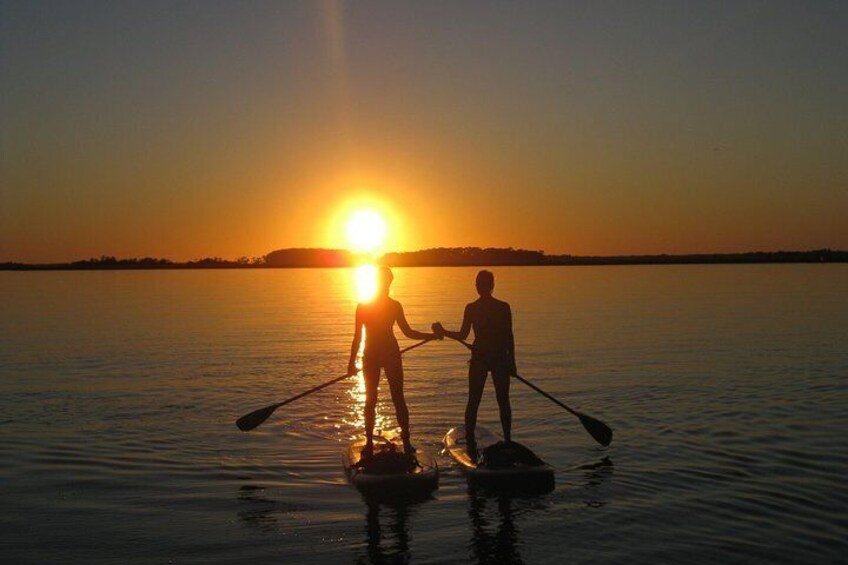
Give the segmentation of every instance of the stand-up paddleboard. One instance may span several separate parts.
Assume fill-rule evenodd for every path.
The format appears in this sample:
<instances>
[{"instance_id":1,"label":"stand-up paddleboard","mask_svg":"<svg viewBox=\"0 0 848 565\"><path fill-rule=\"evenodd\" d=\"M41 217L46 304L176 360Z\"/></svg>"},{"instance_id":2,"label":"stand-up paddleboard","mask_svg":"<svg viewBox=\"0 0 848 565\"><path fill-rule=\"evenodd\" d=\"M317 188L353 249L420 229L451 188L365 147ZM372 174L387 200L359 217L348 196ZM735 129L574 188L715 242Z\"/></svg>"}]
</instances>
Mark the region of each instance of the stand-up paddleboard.
<instances>
[{"instance_id":1,"label":"stand-up paddleboard","mask_svg":"<svg viewBox=\"0 0 848 565\"><path fill-rule=\"evenodd\" d=\"M343 452L342 461L345 472L352 484L364 494L384 496L424 496L438 488L438 465L433 456L419 448L414 454L406 454L399 438L379 436L375 435L373 439L374 447L373 455L363 460L361 456L365 443L365 439L356 440Z\"/></svg>"},{"instance_id":2,"label":"stand-up paddleboard","mask_svg":"<svg viewBox=\"0 0 848 565\"><path fill-rule=\"evenodd\" d=\"M475 432L477 454L470 453L466 441L465 426L459 426L448 431L444 439L445 450L466 474L468 480L484 486L537 490L543 491L552 489L554 485L554 468L538 457L528 448L515 442L506 443L501 441L489 430L478 425Z\"/></svg>"}]
</instances>

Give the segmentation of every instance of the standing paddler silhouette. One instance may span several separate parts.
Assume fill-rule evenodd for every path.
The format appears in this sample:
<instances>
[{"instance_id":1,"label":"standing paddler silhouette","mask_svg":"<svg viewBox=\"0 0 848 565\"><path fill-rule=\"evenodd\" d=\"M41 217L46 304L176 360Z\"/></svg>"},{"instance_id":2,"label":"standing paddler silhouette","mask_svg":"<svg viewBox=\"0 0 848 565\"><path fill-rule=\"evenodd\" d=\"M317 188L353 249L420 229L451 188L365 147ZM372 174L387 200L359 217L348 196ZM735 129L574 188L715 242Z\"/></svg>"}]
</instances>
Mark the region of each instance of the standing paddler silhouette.
<instances>
[{"instance_id":1,"label":"standing paddler silhouette","mask_svg":"<svg viewBox=\"0 0 848 565\"><path fill-rule=\"evenodd\" d=\"M469 394L465 414L465 425L467 450L472 457L476 457L477 451L474 433L476 427L477 415L487 375L491 373L499 409L504 441L511 442L512 414L509 395L511 375L516 374L514 339L512 325L512 316L509 304L493 297L494 276L490 271L482 270L477 275L475 283L479 298L465 307L461 329L457 332L446 330L439 321L433 324L432 329L437 333L459 341L464 341L472 329L475 336L469 368Z\"/></svg>"},{"instance_id":2,"label":"standing paddler silhouette","mask_svg":"<svg viewBox=\"0 0 848 565\"><path fill-rule=\"evenodd\" d=\"M392 270L384 266L377 269L377 291L373 300L357 304L356 310L355 327L347 373L352 375L356 373L355 360L360 348L363 327L365 329L366 337L363 359L363 371L366 391L365 414L365 428L366 444L362 451L363 459L373 454L373 435L379 382L381 370L385 371L398 422L401 428L401 437L406 454L416 451L410 442L409 413L403 390L404 373L400 350L393 331L395 322L407 338L420 340L443 339L439 332L430 333L420 332L412 329L407 322L402 305L390 297L389 293L393 278Z\"/></svg>"}]
</instances>

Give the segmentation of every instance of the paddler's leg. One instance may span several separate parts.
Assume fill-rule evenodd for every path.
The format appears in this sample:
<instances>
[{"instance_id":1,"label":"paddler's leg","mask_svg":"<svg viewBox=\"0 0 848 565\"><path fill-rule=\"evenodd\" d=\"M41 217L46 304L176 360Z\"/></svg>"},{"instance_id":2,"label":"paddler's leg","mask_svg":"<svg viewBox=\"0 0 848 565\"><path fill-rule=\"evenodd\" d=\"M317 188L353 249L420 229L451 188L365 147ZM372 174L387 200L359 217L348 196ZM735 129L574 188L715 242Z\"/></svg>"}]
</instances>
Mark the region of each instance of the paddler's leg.
<instances>
[{"instance_id":1,"label":"paddler's leg","mask_svg":"<svg viewBox=\"0 0 848 565\"><path fill-rule=\"evenodd\" d=\"M466 444L470 455L476 459L476 442L475 435L477 416L483 392L488 369L485 363L472 359L469 365L469 392L465 415Z\"/></svg>"},{"instance_id":2,"label":"paddler's leg","mask_svg":"<svg viewBox=\"0 0 848 565\"><path fill-rule=\"evenodd\" d=\"M405 399L403 388L403 383L404 379L402 362L399 353L397 358L387 363L386 368L386 375L395 409L398 422L401 428L401 436L405 450L408 454L415 451L410 441L409 418L408 408Z\"/></svg>"},{"instance_id":3,"label":"paddler's leg","mask_svg":"<svg viewBox=\"0 0 848 565\"><path fill-rule=\"evenodd\" d=\"M365 394L366 394L364 419L365 421L365 429L366 445L362 453L362 457L370 456L373 452L373 434L378 394L378 386L381 367L376 363L369 363L366 361L363 367L363 373L365 384Z\"/></svg>"},{"instance_id":4,"label":"paddler's leg","mask_svg":"<svg viewBox=\"0 0 848 565\"><path fill-rule=\"evenodd\" d=\"M509 395L510 381L510 373L505 364L499 364L492 366L492 378L495 389L499 410L504 440L510 443L511 439L511 425L512 415Z\"/></svg>"}]
</instances>

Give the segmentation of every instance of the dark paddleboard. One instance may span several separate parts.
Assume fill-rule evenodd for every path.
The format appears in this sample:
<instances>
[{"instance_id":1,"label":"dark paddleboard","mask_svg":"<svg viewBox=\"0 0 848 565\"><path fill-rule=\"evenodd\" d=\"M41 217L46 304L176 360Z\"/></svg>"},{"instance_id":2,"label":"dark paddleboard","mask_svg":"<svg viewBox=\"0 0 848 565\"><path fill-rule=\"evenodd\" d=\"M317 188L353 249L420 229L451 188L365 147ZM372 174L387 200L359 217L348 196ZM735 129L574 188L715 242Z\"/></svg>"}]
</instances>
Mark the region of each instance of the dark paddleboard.
<instances>
[{"instance_id":1,"label":"dark paddleboard","mask_svg":"<svg viewBox=\"0 0 848 565\"><path fill-rule=\"evenodd\" d=\"M465 473L469 481L484 486L526 490L543 491L552 489L554 485L554 470L552 466L543 461L525 446L516 443L504 444L489 430L481 426L476 427L475 435L477 447L477 456L473 457L469 452L466 443L464 426L459 426L448 431L444 439L445 450Z\"/></svg>"},{"instance_id":2,"label":"dark paddleboard","mask_svg":"<svg viewBox=\"0 0 848 565\"><path fill-rule=\"evenodd\" d=\"M364 494L384 497L403 496L425 496L437 489L439 473L437 463L433 456L420 448L411 456L403 452L402 442L397 437L374 436L374 455L362 461L361 454L366 439L355 440L343 453L342 461L345 472L351 483Z\"/></svg>"}]
</instances>

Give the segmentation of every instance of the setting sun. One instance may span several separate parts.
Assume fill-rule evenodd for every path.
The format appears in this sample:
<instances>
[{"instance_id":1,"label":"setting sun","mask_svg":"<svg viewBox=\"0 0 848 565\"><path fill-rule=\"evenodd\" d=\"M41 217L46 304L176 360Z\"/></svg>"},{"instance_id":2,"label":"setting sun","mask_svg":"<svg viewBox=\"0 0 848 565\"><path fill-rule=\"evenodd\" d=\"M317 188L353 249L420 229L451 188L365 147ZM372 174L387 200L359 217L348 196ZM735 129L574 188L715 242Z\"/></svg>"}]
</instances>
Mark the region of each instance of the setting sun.
<instances>
[{"instance_id":1,"label":"setting sun","mask_svg":"<svg viewBox=\"0 0 848 565\"><path fill-rule=\"evenodd\" d=\"M383 216L378 212L372 209L361 209L354 212L347 221L346 228L347 240L350 247L353 251L374 253L382 247L385 240L387 229L387 225Z\"/></svg>"}]
</instances>

